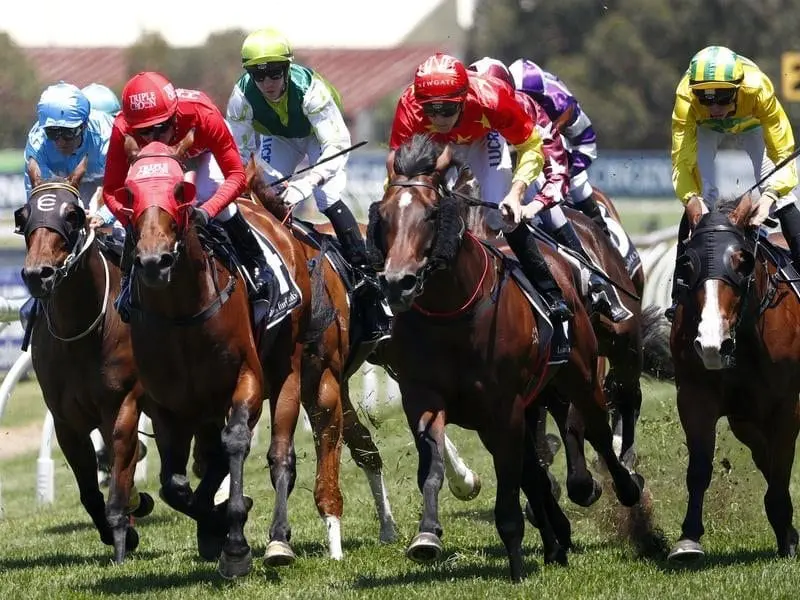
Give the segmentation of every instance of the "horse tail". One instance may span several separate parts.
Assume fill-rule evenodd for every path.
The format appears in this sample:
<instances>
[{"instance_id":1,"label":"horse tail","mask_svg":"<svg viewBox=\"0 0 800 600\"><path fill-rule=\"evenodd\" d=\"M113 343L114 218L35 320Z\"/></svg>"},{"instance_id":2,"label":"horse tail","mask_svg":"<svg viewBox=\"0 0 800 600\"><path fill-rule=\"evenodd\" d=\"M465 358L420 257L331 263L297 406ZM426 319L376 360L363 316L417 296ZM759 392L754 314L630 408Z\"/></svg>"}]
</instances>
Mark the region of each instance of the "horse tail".
<instances>
[{"instance_id":1,"label":"horse tail","mask_svg":"<svg viewBox=\"0 0 800 600\"><path fill-rule=\"evenodd\" d=\"M643 368L644 372L660 380L673 380L675 376L675 368L669 344L670 326L660 307L656 305L649 305L642 310L641 327L643 351Z\"/></svg>"},{"instance_id":2,"label":"horse tail","mask_svg":"<svg viewBox=\"0 0 800 600\"><path fill-rule=\"evenodd\" d=\"M328 242L326 238L322 236L319 254L309 262L311 281L311 313L303 340L304 343L312 343L320 341L324 333L336 318L336 311L329 297L324 274L324 265Z\"/></svg>"}]
</instances>

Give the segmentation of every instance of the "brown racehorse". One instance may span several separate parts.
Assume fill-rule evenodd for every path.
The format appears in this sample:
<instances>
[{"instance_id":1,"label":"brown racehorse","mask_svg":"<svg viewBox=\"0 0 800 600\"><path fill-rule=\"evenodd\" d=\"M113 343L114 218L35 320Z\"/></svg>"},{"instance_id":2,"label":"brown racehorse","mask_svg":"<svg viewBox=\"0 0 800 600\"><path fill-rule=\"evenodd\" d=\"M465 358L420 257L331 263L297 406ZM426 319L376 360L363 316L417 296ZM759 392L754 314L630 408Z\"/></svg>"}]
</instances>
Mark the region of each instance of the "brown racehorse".
<instances>
[{"instance_id":1,"label":"brown racehorse","mask_svg":"<svg viewBox=\"0 0 800 600\"><path fill-rule=\"evenodd\" d=\"M525 426L531 399L542 388L556 390L582 410L589 440L608 463L621 503L631 506L640 500L642 478L630 474L614 455L604 396L596 376L597 344L591 324L572 283L570 268L548 249L543 250L573 312L573 350L568 363L547 368L547 350L539 347L536 315L517 284L509 279L506 261L487 251L480 241L465 231L465 208L458 199L442 194L444 177L452 159L449 147L443 149L425 136L416 136L389 157L389 185L382 201L371 208L368 240L383 264L381 279L387 299L396 315L392 337L391 364L398 377L405 412L419 452L418 484L424 500L420 531L406 551L413 560L426 561L440 556L442 528L438 516L438 494L443 482L444 426L449 422L477 431L493 457L497 479L495 522L508 554L512 579L517 582L522 576L521 544L524 528L519 502L519 489L525 490L541 528L546 562L567 560L564 551L569 545L569 525L550 492L549 481L536 456L532 427ZM584 465L581 474L585 487L592 488L592 479Z\"/></svg>"},{"instance_id":2,"label":"brown racehorse","mask_svg":"<svg viewBox=\"0 0 800 600\"><path fill-rule=\"evenodd\" d=\"M314 426L317 455L315 502L327 527L331 557L341 558L340 520L343 508L338 473L343 425L347 425L354 459L367 472L379 509L382 539L394 537L394 525L384 489L379 453L352 410L344 411L339 390L344 358L340 323L334 313L347 307L343 288L326 290L323 278L329 267L320 260L311 276L306 250L275 218L249 201L238 204L252 224L272 242L286 261L302 296L301 304L268 335L261 335L258 349L253 336L246 289L242 277L217 258L209 257L188 217L187 183L166 180L158 191L138 196L128 189L126 203L133 206L136 247L136 308L132 325L134 345L146 386L156 399L153 421L162 458L162 492L170 505L198 520L198 548L205 559L220 556L220 569L224 576L238 576L251 569L250 551L242 531L247 514L242 491L242 464L249 449L250 431L259 417L263 395L269 396L272 421L272 437L268 457L276 501L264 562L273 566L293 562L287 507L296 476L293 436L302 400ZM139 155L162 161L176 160L192 143L191 134L174 147L154 144L140 152L131 138L125 143L134 167ZM195 432L199 437L203 478L193 494L186 478L189 442ZM227 526L220 507L213 507L213 495L230 468L231 479ZM335 297L335 308L322 298Z\"/></svg>"},{"instance_id":3,"label":"brown racehorse","mask_svg":"<svg viewBox=\"0 0 800 600\"><path fill-rule=\"evenodd\" d=\"M719 201L714 210L702 216L692 209L688 215L692 232L684 258L679 259L678 278L685 283L672 327L671 345L676 371L677 403L689 453L687 473L688 504L681 535L669 558L689 561L704 555L700 540L704 532L702 516L704 494L710 483L714 455L716 422L725 415L735 436L751 450L753 460L768 482L764 503L767 517L775 533L780 556L795 556L799 536L792 523L793 510L789 487L796 441L800 424L800 367L800 337L797 332L800 304L795 294L776 274L776 269L752 227L746 226L753 206L749 194L738 201Z\"/></svg>"},{"instance_id":4,"label":"brown racehorse","mask_svg":"<svg viewBox=\"0 0 800 600\"><path fill-rule=\"evenodd\" d=\"M621 218L614 204L606 194L597 188L593 188L592 197L598 205L604 206L608 214L619 226L622 235L624 234L623 223ZM645 275L643 267L640 265L638 269L630 276L633 283L637 295L641 297L644 291Z\"/></svg>"},{"instance_id":5,"label":"brown racehorse","mask_svg":"<svg viewBox=\"0 0 800 600\"><path fill-rule=\"evenodd\" d=\"M129 526L129 514L144 516L153 509L153 500L148 494L135 492L133 480L138 451L139 401L143 393L133 358L129 329L110 306L109 300L119 291L120 269L99 250L94 231L89 230L77 187L86 168L85 158L66 179L54 178L43 182L39 165L32 158L27 165L32 188L29 202L15 213L17 231L24 235L27 248L22 277L31 295L39 300L41 309L35 319L31 336L32 362L46 405L53 416L57 440L76 479L82 504L93 520L103 543L114 546L114 561L122 563L126 552L136 549L139 539L136 530ZM108 448L113 448L113 466L107 505L98 486L96 457L89 433L98 427Z\"/></svg>"}]
</instances>

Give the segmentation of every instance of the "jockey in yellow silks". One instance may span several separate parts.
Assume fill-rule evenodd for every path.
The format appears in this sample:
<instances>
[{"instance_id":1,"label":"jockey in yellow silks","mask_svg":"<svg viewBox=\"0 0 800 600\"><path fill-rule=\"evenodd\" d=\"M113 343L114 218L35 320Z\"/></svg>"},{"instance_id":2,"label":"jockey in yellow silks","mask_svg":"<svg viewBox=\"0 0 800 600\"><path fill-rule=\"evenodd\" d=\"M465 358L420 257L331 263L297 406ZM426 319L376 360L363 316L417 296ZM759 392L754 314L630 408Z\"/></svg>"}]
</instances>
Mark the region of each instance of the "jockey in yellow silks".
<instances>
[{"instance_id":1,"label":"jockey in yellow silks","mask_svg":"<svg viewBox=\"0 0 800 600\"><path fill-rule=\"evenodd\" d=\"M676 195L685 205L692 201L699 202L704 212L715 205L719 194L714 161L721 142L728 136L735 136L737 143L748 155L752 163L756 182L771 172L775 165L792 154L795 149L794 137L787 115L776 97L772 81L752 61L722 46L708 46L695 55L677 88L672 120L672 180ZM800 217L794 192L798 179L795 161L791 162L767 178L759 187L762 196L754 205L750 223L757 226L764 222L774 205L795 264L800 266ZM684 218L679 231L678 256L683 255L685 239L688 235L688 224ZM676 286L673 280L673 306L666 312L669 318L674 314Z\"/></svg>"}]
</instances>

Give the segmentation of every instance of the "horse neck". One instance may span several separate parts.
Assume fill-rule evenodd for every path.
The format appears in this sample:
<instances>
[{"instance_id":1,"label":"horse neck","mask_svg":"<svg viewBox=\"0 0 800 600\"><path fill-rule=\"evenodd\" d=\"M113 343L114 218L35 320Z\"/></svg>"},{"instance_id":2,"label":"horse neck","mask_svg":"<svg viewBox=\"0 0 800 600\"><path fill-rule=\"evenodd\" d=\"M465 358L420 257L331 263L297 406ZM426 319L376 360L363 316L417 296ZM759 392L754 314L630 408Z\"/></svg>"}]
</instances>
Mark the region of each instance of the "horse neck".
<instances>
[{"instance_id":1,"label":"horse neck","mask_svg":"<svg viewBox=\"0 0 800 600\"><path fill-rule=\"evenodd\" d=\"M453 265L435 272L430 275L425 283L424 291L418 296L416 304L424 311L436 314L448 314L456 312L465 307L472 300L476 300L487 281L487 272L491 260L487 252L475 237L467 233L459 248Z\"/></svg>"},{"instance_id":2,"label":"horse neck","mask_svg":"<svg viewBox=\"0 0 800 600\"><path fill-rule=\"evenodd\" d=\"M140 295L142 306L168 316L177 317L184 317L195 313L212 301L216 294L213 279L214 272L209 268L210 260L202 246L194 228L190 228L186 233L184 239L184 247L174 266L171 281L161 290L138 284L136 293ZM223 269L219 269L218 274L227 272ZM220 287L224 287L224 280Z\"/></svg>"},{"instance_id":3,"label":"horse neck","mask_svg":"<svg viewBox=\"0 0 800 600\"><path fill-rule=\"evenodd\" d=\"M97 247L93 242L69 274L54 291L52 299L44 303L53 329L59 336L69 336L77 334L89 328L101 312L105 297L106 281L106 270ZM118 286L118 280L109 280L109 296ZM111 277L110 270L107 277Z\"/></svg>"}]
</instances>

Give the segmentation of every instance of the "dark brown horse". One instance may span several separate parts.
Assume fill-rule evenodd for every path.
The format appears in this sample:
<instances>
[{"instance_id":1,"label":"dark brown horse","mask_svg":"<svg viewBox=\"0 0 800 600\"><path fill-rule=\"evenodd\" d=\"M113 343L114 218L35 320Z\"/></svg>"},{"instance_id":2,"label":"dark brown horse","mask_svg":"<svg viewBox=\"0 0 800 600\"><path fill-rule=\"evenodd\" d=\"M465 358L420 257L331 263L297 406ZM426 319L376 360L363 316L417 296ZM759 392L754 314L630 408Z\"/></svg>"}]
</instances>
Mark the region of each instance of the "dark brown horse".
<instances>
[{"instance_id":1,"label":"dark brown horse","mask_svg":"<svg viewBox=\"0 0 800 600\"><path fill-rule=\"evenodd\" d=\"M38 163L32 158L27 167L33 188L28 204L15 212L16 230L24 235L27 248L22 277L29 291L41 307L33 322L31 336L32 362L46 405L53 416L57 440L76 479L82 504L93 520L103 543L114 546L114 561L122 562L126 552L136 549L139 539L136 530L129 526L130 514L143 517L153 509L153 498L134 489L133 480L138 451L139 402L143 393L133 358L129 330L109 304L119 289L120 269L99 248L94 231L89 230L77 187L86 167L86 158L67 179L55 178L43 181ZM98 427L107 446L113 449L113 464L107 505L98 486L96 457L89 433Z\"/></svg>"},{"instance_id":2,"label":"dark brown horse","mask_svg":"<svg viewBox=\"0 0 800 600\"><path fill-rule=\"evenodd\" d=\"M386 498L377 449L352 410L342 410L340 387L345 345L334 309L347 308L343 287L326 289L324 278L330 267L321 260L310 273L307 251L278 220L250 201L238 204L250 223L277 247L301 293L301 304L268 334L260 331L258 348L252 330L251 315L244 280L227 263L205 252L196 229L188 218L192 187L179 180L165 180L146 194L123 191L127 203L132 205L136 253L135 302L132 327L134 345L145 383L155 398L153 420L162 460L162 493L170 505L198 520L198 548L204 558L220 558L220 572L230 577L246 573L251 567L250 550L242 531L248 509L243 499L242 464L249 450L250 432L259 417L263 396L269 396L272 421L272 436L268 457L276 501L264 562L273 566L293 562L287 508L296 474L293 438L302 400L314 426L317 455L317 475L314 494L318 509L326 525L331 556L341 559L341 532L342 496L338 485L342 428L347 425L354 458L368 473L379 510L382 538L394 537L394 525ZM197 433L203 477L197 491L191 492L186 475L190 438ZM151 161L176 161L192 143L191 134L174 147L154 146L141 151ZM222 507L213 507L213 495L230 469L231 479L226 521ZM129 138L127 146L135 174L139 150ZM337 300L320 302L327 295ZM145 172L159 170L149 165Z\"/></svg>"},{"instance_id":3,"label":"dark brown horse","mask_svg":"<svg viewBox=\"0 0 800 600\"><path fill-rule=\"evenodd\" d=\"M422 562L438 557L442 549L437 499L444 475L443 461L444 427L449 422L477 431L493 457L497 479L495 521L509 557L511 578L516 581L522 577L521 545L524 528L519 502L519 489L525 490L541 528L546 562L565 562L570 541L569 524L550 492L549 480L536 455L533 427L525 425L534 396L541 390L561 393L581 409L589 439L608 464L621 502L631 506L640 499L642 480L629 474L614 454L604 397L596 376L597 342L572 280L569 266L547 249L543 250L575 316L572 322L573 349L568 364L548 366L547 349L540 346L536 314L518 285L509 277L508 262L487 250L480 241L465 230L465 208L457 198L443 194L443 178L452 161L449 147L443 150L425 136L416 136L389 158L390 181L383 200L370 208L369 241L383 265L382 280L385 294L396 315L392 338L390 364L398 376L404 409L419 452L418 483L424 502L420 531L407 550L408 557ZM594 483L583 462L574 475L589 492ZM583 458L582 446L575 454Z\"/></svg>"},{"instance_id":4,"label":"dark brown horse","mask_svg":"<svg viewBox=\"0 0 800 600\"><path fill-rule=\"evenodd\" d=\"M756 231L747 224L753 206L749 194L738 201L718 202L714 210L704 215L693 211L688 216L692 232L685 254L679 261L677 275L684 285L670 336L676 371L677 403L689 453L687 474L688 504L681 535L669 558L690 561L704 555L700 540L704 532L702 516L704 494L711 481L717 421L725 415L735 436L751 450L753 460L768 482L764 503L767 517L775 533L779 555L795 556L799 536L792 523L793 510L789 488L796 440L800 426L800 367L800 337L797 333L800 305L794 292L781 280Z\"/></svg>"}]
</instances>

